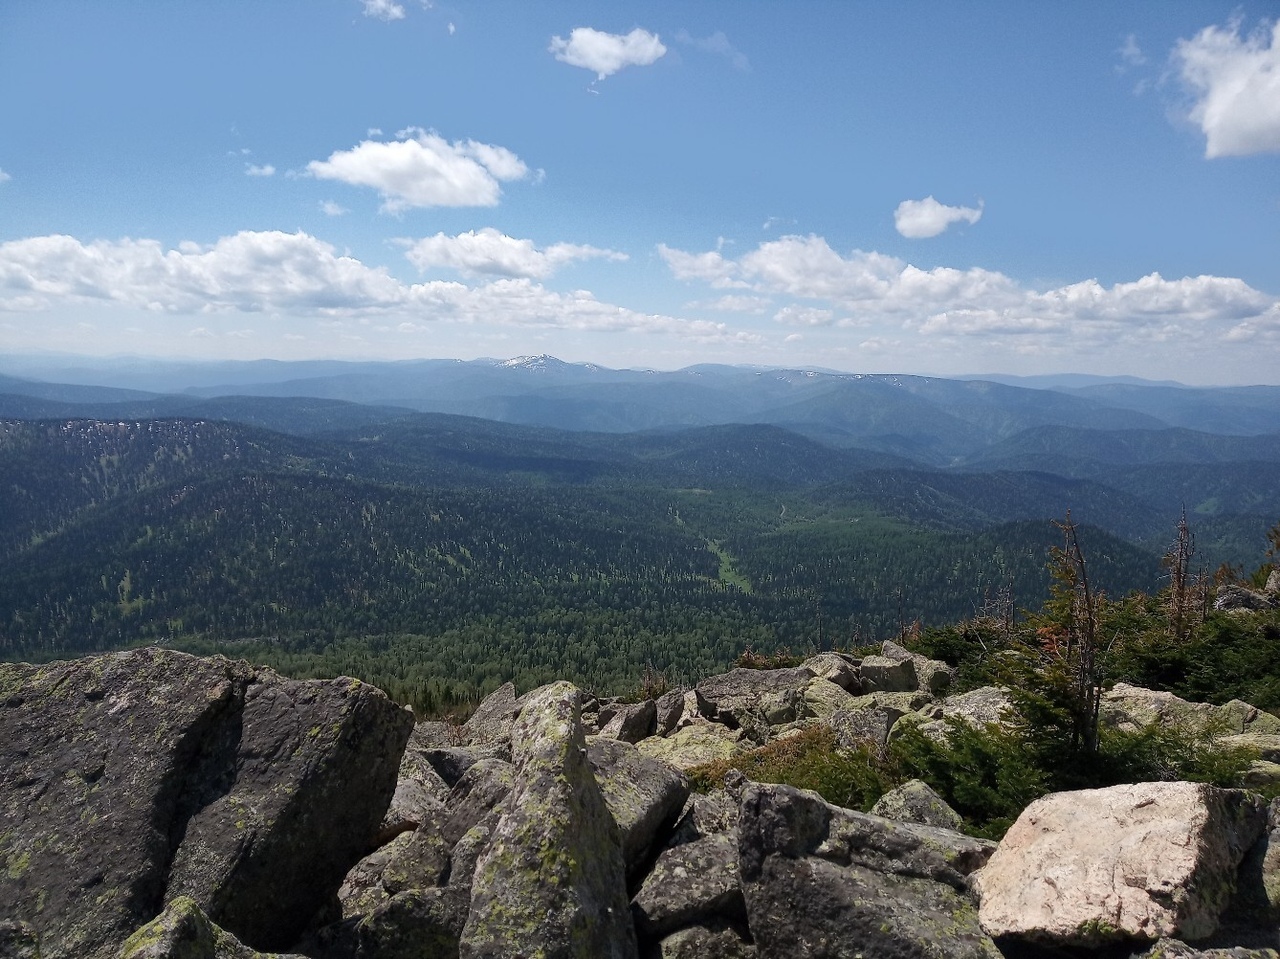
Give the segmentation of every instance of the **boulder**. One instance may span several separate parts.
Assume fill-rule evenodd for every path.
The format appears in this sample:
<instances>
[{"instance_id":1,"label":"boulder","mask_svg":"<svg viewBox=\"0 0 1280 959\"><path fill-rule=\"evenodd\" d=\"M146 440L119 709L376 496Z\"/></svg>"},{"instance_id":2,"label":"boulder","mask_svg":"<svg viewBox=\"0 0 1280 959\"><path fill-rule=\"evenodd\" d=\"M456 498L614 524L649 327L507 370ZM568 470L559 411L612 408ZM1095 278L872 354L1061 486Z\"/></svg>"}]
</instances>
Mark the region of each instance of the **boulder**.
<instances>
[{"instance_id":1,"label":"boulder","mask_svg":"<svg viewBox=\"0 0 1280 959\"><path fill-rule=\"evenodd\" d=\"M655 734L659 736L666 736L675 730L684 713L686 696L688 691L678 690L671 690L658 697L655 703Z\"/></svg>"},{"instance_id":2,"label":"boulder","mask_svg":"<svg viewBox=\"0 0 1280 959\"><path fill-rule=\"evenodd\" d=\"M1237 867L1265 827L1268 811L1258 795L1199 784L1155 782L1054 794L1032 802L1008 831L995 855L976 878L981 894L980 920L988 934L1074 946L1092 946L1115 939L1203 938L1213 933L1233 891Z\"/></svg>"},{"instance_id":3,"label":"boulder","mask_svg":"<svg viewBox=\"0 0 1280 959\"><path fill-rule=\"evenodd\" d=\"M657 946L656 955L659 959L755 959L757 951L747 932L737 924L722 920L712 920L684 928L664 938Z\"/></svg>"},{"instance_id":4,"label":"boulder","mask_svg":"<svg viewBox=\"0 0 1280 959\"><path fill-rule=\"evenodd\" d=\"M804 689L802 696L803 702L803 715L810 717L825 718L842 710L847 710L856 697L836 683L821 677L815 677Z\"/></svg>"},{"instance_id":5,"label":"boulder","mask_svg":"<svg viewBox=\"0 0 1280 959\"><path fill-rule=\"evenodd\" d=\"M905 659L893 659L883 655L866 657L861 661L860 670L863 690L868 693L879 692L911 692L917 690L917 680L915 664L908 653Z\"/></svg>"},{"instance_id":6,"label":"boulder","mask_svg":"<svg viewBox=\"0 0 1280 959\"><path fill-rule=\"evenodd\" d=\"M349 868L368 851L390 801L412 717L375 688L351 679L299 682L222 657L204 659L154 647L41 666L0 664L0 819L5 825L0 834L0 900L11 918L27 922L39 933L43 959L113 957L126 937L159 914L165 902L188 894L217 924L254 949L285 949L337 890Z\"/></svg>"},{"instance_id":7,"label":"boulder","mask_svg":"<svg viewBox=\"0 0 1280 959\"><path fill-rule=\"evenodd\" d=\"M667 845L672 847L691 842L711 835L728 834L736 839L739 814L739 798L725 789L716 789L704 794L696 793L689 797Z\"/></svg>"},{"instance_id":8,"label":"boulder","mask_svg":"<svg viewBox=\"0 0 1280 959\"><path fill-rule=\"evenodd\" d=\"M619 833L590 768L580 717L580 690L561 681L527 695L511 734L516 783L484 851L479 855L471 885L471 906L461 937L459 955L464 959L536 955L551 959L635 959L637 949L626 889L625 865Z\"/></svg>"},{"instance_id":9,"label":"boulder","mask_svg":"<svg viewBox=\"0 0 1280 959\"><path fill-rule=\"evenodd\" d=\"M1161 939L1149 949L1130 957L1130 959L1280 959L1280 952L1269 948L1258 949L1237 947L1197 949L1177 939Z\"/></svg>"},{"instance_id":10,"label":"boulder","mask_svg":"<svg viewBox=\"0 0 1280 959\"><path fill-rule=\"evenodd\" d=\"M5 919L0 921L0 959L40 959L39 936L33 927L27 923Z\"/></svg>"},{"instance_id":11,"label":"boulder","mask_svg":"<svg viewBox=\"0 0 1280 959\"><path fill-rule=\"evenodd\" d=\"M600 730L601 736L633 744L654 734L656 727L656 704L652 699L635 704L621 704L614 710L613 714Z\"/></svg>"},{"instance_id":12,"label":"boulder","mask_svg":"<svg viewBox=\"0 0 1280 959\"><path fill-rule=\"evenodd\" d=\"M652 941L679 929L708 919L732 917L742 923L746 920L745 905L739 880L737 836L720 833L664 850L631 903L638 934L642 939Z\"/></svg>"},{"instance_id":13,"label":"boulder","mask_svg":"<svg viewBox=\"0 0 1280 959\"><path fill-rule=\"evenodd\" d=\"M979 927L966 876L985 862L995 845L932 827L899 823L831 806L813 793L784 786L748 784L743 792L739 828L740 873L751 932L760 955L798 957L853 957L857 955L929 959L996 959L1000 954L991 940Z\"/></svg>"},{"instance_id":14,"label":"boulder","mask_svg":"<svg viewBox=\"0 0 1280 959\"><path fill-rule=\"evenodd\" d=\"M516 695L514 683L507 682L485 698L461 728L467 745L509 742L512 727L519 712L521 700Z\"/></svg>"},{"instance_id":15,"label":"boulder","mask_svg":"<svg viewBox=\"0 0 1280 959\"><path fill-rule=\"evenodd\" d=\"M850 693L856 695L862 692L858 671L859 661L836 652L824 652L809 658L801 664L802 668L810 670L816 677L830 681Z\"/></svg>"},{"instance_id":16,"label":"boulder","mask_svg":"<svg viewBox=\"0 0 1280 959\"><path fill-rule=\"evenodd\" d=\"M689 782L685 775L667 764L645 756L630 744L601 737L588 742L588 759L608 809L619 829L623 854L629 875L635 875L650 859L660 835L672 827L689 797Z\"/></svg>"},{"instance_id":17,"label":"boulder","mask_svg":"<svg viewBox=\"0 0 1280 959\"><path fill-rule=\"evenodd\" d=\"M180 896L170 902L159 916L138 930L126 940L119 952L119 959L304 959L304 957L260 953L246 946L230 934L215 925L192 899Z\"/></svg>"},{"instance_id":18,"label":"boulder","mask_svg":"<svg viewBox=\"0 0 1280 959\"><path fill-rule=\"evenodd\" d=\"M805 716L804 693L815 676L812 671L802 666L782 669L760 670L741 668L703 680L694 689L700 714L706 718L734 729L742 728L753 729L790 723Z\"/></svg>"},{"instance_id":19,"label":"boulder","mask_svg":"<svg viewBox=\"0 0 1280 959\"><path fill-rule=\"evenodd\" d=\"M1274 609L1280 602L1274 590L1258 591L1241 585L1230 584L1219 587L1213 604L1214 610L1231 611L1258 611Z\"/></svg>"},{"instance_id":20,"label":"boulder","mask_svg":"<svg viewBox=\"0 0 1280 959\"><path fill-rule=\"evenodd\" d=\"M468 897L465 890L457 888L412 889L397 894L355 925L356 956L380 959L450 959L459 955L459 941L467 916Z\"/></svg>"},{"instance_id":21,"label":"boulder","mask_svg":"<svg viewBox=\"0 0 1280 959\"><path fill-rule=\"evenodd\" d=\"M397 858L413 840L414 835L411 831L400 834L358 862L347 874L337 894L343 920L365 914L384 904L390 895L383 885L382 879L387 866Z\"/></svg>"},{"instance_id":22,"label":"boulder","mask_svg":"<svg viewBox=\"0 0 1280 959\"><path fill-rule=\"evenodd\" d=\"M840 710L825 718L824 722L835 732L837 744L841 749L852 750L864 745L871 745L877 752L885 750L893 724L904 714L896 708L875 706L869 709L851 710Z\"/></svg>"},{"instance_id":23,"label":"boulder","mask_svg":"<svg viewBox=\"0 0 1280 959\"><path fill-rule=\"evenodd\" d=\"M1200 731L1214 723L1217 708L1208 703L1191 703L1168 692L1151 690L1125 683L1117 683L1113 688L1104 692L1099 710L1101 722L1129 732L1155 725L1166 727L1179 727L1192 731ZM1235 725L1229 713L1226 722Z\"/></svg>"},{"instance_id":24,"label":"boulder","mask_svg":"<svg viewBox=\"0 0 1280 959\"><path fill-rule=\"evenodd\" d=\"M920 780L911 780L883 795L870 809L870 814L901 822L914 823L959 831L963 824L962 817L953 809L927 784Z\"/></svg>"},{"instance_id":25,"label":"boulder","mask_svg":"<svg viewBox=\"0 0 1280 959\"><path fill-rule=\"evenodd\" d=\"M469 747L445 746L435 746L425 749L422 754L432 769L450 790L451 790L473 765L482 760L496 760L509 764L511 759L510 745L508 741L485 743Z\"/></svg>"},{"instance_id":26,"label":"boulder","mask_svg":"<svg viewBox=\"0 0 1280 959\"><path fill-rule=\"evenodd\" d=\"M651 737L636 744L639 751L645 755L684 771L699 765L729 758L742 749L742 732L723 725L703 721L683 727L667 737Z\"/></svg>"},{"instance_id":27,"label":"boulder","mask_svg":"<svg viewBox=\"0 0 1280 959\"><path fill-rule=\"evenodd\" d=\"M975 726L1004 723L1013 708L1011 698L1007 690L1001 687L989 686L979 688L945 699L942 703L921 710L919 728L925 735L935 739L945 739L948 720L959 720Z\"/></svg>"}]
</instances>

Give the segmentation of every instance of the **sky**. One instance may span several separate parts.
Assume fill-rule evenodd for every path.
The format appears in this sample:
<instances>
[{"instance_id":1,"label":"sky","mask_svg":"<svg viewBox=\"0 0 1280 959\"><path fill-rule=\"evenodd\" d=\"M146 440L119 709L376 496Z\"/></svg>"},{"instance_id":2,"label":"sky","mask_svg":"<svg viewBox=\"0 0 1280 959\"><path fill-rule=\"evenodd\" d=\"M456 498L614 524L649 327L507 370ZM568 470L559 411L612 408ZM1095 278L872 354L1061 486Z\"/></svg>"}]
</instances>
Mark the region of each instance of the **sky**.
<instances>
[{"instance_id":1,"label":"sky","mask_svg":"<svg viewBox=\"0 0 1280 959\"><path fill-rule=\"evenodd\" d=\"M423 2L419 0L3 0L0 12L0 353L234 359L509 357L539 354L621 368L674 369L705 362L931 375L1085 373L1172 379L1203 386L1280 381L1280 3L1175 1L1139 4L772 2Z\"/></svg>"}]
</instances>

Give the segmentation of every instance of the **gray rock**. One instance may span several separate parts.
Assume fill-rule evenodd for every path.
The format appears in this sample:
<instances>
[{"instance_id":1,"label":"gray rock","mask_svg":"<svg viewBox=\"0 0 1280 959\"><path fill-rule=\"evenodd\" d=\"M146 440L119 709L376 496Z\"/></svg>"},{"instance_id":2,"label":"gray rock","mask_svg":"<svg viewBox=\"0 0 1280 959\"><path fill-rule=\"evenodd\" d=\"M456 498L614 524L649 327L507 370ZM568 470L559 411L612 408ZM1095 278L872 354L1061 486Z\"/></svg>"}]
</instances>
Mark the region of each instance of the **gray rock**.
<instances>
[{"instance_id":1,"label":"gray rock","mask_svg":"<svg viewBox=\"0 0 1280 959\"><path fill-rule=\"evenodd\" d=\"M715 917L736 919L745 923L746 911L738 875L738 850L736 837L721 833L664 850L631 903L638 934L645 940L658 939L680 928Z\"/></svg>"},{"instance_id":2,"label":"gray rock","mask_svg":"<svg viewBox=\"0 0 1280 959\"><path fill-rule=\"evenodd\" d=\"M849 750L869 744L879 752L886 748L893 725L904 713L896 708L884 706L874 706L868 709L840 710L826 718L823 722L834 730L838 747Z\"/></svg>"},{"instance_id":3,"label":"gray rock","mask_svg":"<svg viewBox=\"0 0 1280 959\"><path fill-rule=\"evenodd\" d=\"M500 743L509 741L512 727L520 709L520 700L516 695L514 684L509 682L501 686L482 701L470 718L464 723L462 729L468 745L487 743Z\"/></svg>"},{"instance_id":4,"label":"gray rock","mask_svg":"<svg viewBox=\"0 0 1280 959\"><path fill-rule=\"evenodd\" d=\"M645 756L628 743L599 737L588 742L588 759L608 809L619 829L623 853L629 875L633 875L647 863L664 832L671 828L680 814L689 795L689 784L686 776L669 765Z\"/></svg>"},{"instance_id":5,"label":"gray rock","mask_svg":"<svg viewBox=\"0 0 1280 959\"><path fill-rule=\"evenodd\" d=\"M390 896L382 882L383 874L387 867L413 840L413 833L398 834L390 841L361 860L348 872L337 894L343 920L368 913L385 903Z\"/></svg>"},{"instance_id":6,"label":"gray rock","mask_svg":"<svg viewBox=\"0 0 1280 959\"><path fill-rule=\"evenodd\" d=\"M27 923L5 919L0 921L0 959L40 959L39 936L35 929Z\"/></svg>"},{"instance_id":7,"label":"gray rock","mask_svg":"<svg viewBox=\"0 0 1280 959\"><path fill-rule=\"evenodd\" d=\"M656 727L656 703L652 700L647 700L640 703L619 705L608 720L600 729L601 736L633 744L654 734Z\"/></svg>"},{"instance_id":8,"label":"gray rock","mask_svg":"<svg viewBox=\"0 0 1280 959\"><path fill-rule=\"evenodd\" d=\"M1000 687L988 686L947 698L942 704L921 711L922 717L927 717L927 721L920 722L919 727L924 734L936 739L945 739L947 730L947 720L959 720L975 726L1004 723L1014 709L1008 691Z\"/></svg>"},{"instance_id":9,"label":"gray rock","mask_svg":"<svg viewBox=\"0 0 1280 959\"><path fill-rule=\"evenodd\" d=\"M158 915L165 901L189 893L216 923L255 949L287 947L338 889L350 867L367 852L389 803L412 717L377 690L354 680L298 682L221 657L203 659L161 649L141 649L43 666L0 664L0 697L4 735L0 737L0 850L0 899L11 918L27 922L40 934L43 959L108 957L135 930Z\"/></svg>"},{"instance_id":10,"label":"gray rock","mask_svg":"<svg viewBox=\"0 0 1280 959\"><path fill-rule=\"evenodd\" d=\"M1251 611L1259 611L1276 608L1279 601L1274 591L1257 591L1241 585L1229 584L1219 587L1213 605L1215 610L1234 611L1238 610Z\"/></svg>"},{"instance_id":11,"label":"gray rock","mask_svg":"<svg viewBox=\"0 0 1280 959\"><path fill-rule=\"evenodd\" d=\"M721 724L700 720L695 723L683 726L667 737L650 737L635 745L645 755L682 770L687 770L695 766L731 757L744 747L742 731L733 729Z\"/></svg>"},{"instance_id":12,"label":"gray rock","mask_svg":"<svg viewBox=\"0 0 1280 959\"><path fill-rule=\"evenodd\" d=\"M1258 949L1237 947L1197 949L1177 939L1161 939L1149 949L1130 957L1130 959L1280 959L1280 953L1273 949L1263 948Z\"/></svg>"},{"instance_id":13,"label":"gray rock","mask_svg":"<svg viewBox=\"0 0 1280 959\"><path fill-rule=\"evenodd\" d=\"M441 827L441 832L447 844L451 846L459 841L466 832L486 819L510 794L516 782L515 768L510 764L496 759L483 759L471 766L454 787L445 803L449 812Z\"/></svg>"},{"instance_id":14,"label":"gray rock","mask_svg":"<svg viewBox=\"0 0 1280 959\"><path fill-rule=\"evenodd\" d=\"M881 956L908 959L995 959L1001 954L978 925L974 899L968 891L967 876L987 859L995 845L931 827L899 823L826 805L816 794L787 787L750 784L743 790L739 845L741 878L752 935L762 956L829 957Z\"/></svg>"},{"instance_id":15,"label":"gray rock","mask_svg":"<svg viewBox=\"0 0 1280 959\"><path fill-rule=\"evenodd\" d=\"M468 897L465 890L453 888L411 890L397 894L381 907L360 921L355 930L358 957L374 959L456 959L459 955L459 941L467 916Z\"/></svg>"},{"instance_id":16,"label":"gray rock","mask_svg":"<svg viewBox=\"0 0 1280 959\"><path fill-rule=\"evenodd\" d=\"M909 692L917 690L917 681L915 665L909 653L905 659L897 660L882 656L868 656L863 659L860 666L860 673L863 690L868 693L877 692Z\"/></svg>"},{"instance_id":17,"label":"gray rock","mask_svg":"<svg viewBox=\"0 0 1280 959\"><path fill-rule=\"evenodd\" d=\"M682 690L671 690L659 697L655 702L655 735L664 736L668 735L676 729L677 724L683 716L686 691Z\"/></svg>"},{"instance_id":18,"label":"gray rock","mask_svg":"<svg viewBox=\"0 0 1280 959\"><path fill-rule=\"evenodd\" d=\"M1280 566L1275 566L1268 575L1265 586L1265 592L1274 595L1280 594Z\"/></svg>"},{"instance_id":19,"label":"gray rock","mask_svg":"<svg viewBox=\"0 0 1280 959\"><path fill-rule=\"evenodd\" d=\"M910 780L882 796L870 809L870 814L901 822L921 824L959 832L963 824L962 817L953 809L927 784L920 780Z\"/></svg>"},{"instance_id":20,"label":"gray rock","mask_svg":"<svg viewBox=\"0 0 1280 959\"><path fill-rule=\"evenodd\" d=\"M656 953L657 959L755 959L757 951L747 932L737 924L720 920L710 920L705 923L696 924L671 934L659 943Z\"/></svg>"},{"instance_id":21,"label":"gray rock","mask_svg":"<svg viewBox=\"0 0 1280 959\"><path fill-rule=\"evenodd\" d=\"M690 796L667 843L668 848L696 841L711 835L727 834L736 840L740 800L724 789L716 789L704 794L695 793Z\"/></svg>"},{"instance_id":22,"label":"gray rock","mask_svg":"<svg viewBox=\"0 0 1280 959\"><path fill-rule=\"evenodd\" d=\"M784 669L760 670L741 668L703 680L695 688L699 712L706 718L734 729L782 725L803 717L805 713L803 702L804 693L814 676L811 670L801 667Z\"/></svg>"},{"instance_id":23,"label":"gray rock","mask_svg":"<svg viewBox=\"0 0 1280 959\"><path fill-rule=\"evenodd\" d=\"M472 959L537 955L550 959L633 959L638 954L626 889L625 866L618 831L591 770L579 715L580 691L568 683L555 683L528 696L511 733L516 785L475 869L471 887L471 908L461 937L460 957Z\"/></svg>"},{"instance_id":24,"label":"gray rock","mask_svg":"<svg viewBox=\"0 0 1280 959\"><path fill-rule=\"evenodd\" d=\"M178 897L169 903L161 914L130 936L120 949L119 959L304 959L304 957L260 953L246 946L229 933L212 923L195 902L187 897Z\"/></svg>"},{"instance_id":25,"label":"gray rock","mask_svg":"<svg viewBox=\"0 0 1280 959\"><path fill-rule=\"evenodd\" d=\"M834 683L850 693L857 695L862 692L858 671L859 661L836 652L824 652L805 660L800 667L811 670L816 676Z\"/></svg>"},{"instance_id":26,"label":"gray rock","mask_svg":"<svg viewBox=\"0 0 1280 959\"><path fill-rule=\"evenodd\" d=\"M471 767L481 760L492 759L510 764L511 756L509 741L486 743L471 747L456 747L436 746L424 750L422 754L434 771L451 790Z\"/></svg>"}]
</instances>

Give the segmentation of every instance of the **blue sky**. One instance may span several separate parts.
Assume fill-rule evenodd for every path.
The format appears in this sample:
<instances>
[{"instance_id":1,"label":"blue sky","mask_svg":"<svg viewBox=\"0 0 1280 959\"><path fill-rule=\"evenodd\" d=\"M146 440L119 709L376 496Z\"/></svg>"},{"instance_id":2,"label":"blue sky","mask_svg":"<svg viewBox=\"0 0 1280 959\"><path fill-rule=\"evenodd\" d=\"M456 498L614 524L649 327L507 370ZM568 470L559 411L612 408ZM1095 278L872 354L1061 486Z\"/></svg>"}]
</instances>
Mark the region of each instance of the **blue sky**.
<instances>
[{"instance_id":1,"label":"blue sky","mask_svg":"<svg viewBox=\"0 0 1280 959\"><path fill-rule=\"evenodd\" d=\"M248 2L6 0L0 14L0 352L229 358L504 357L540 353L620 367L676 368L703 361L924 374L1094 372L1211 383L1280 383L1280 6L1274 3L1027 4L1023 3L423 3L418 0L256 0Z\"/></svg>"}]
</instances>

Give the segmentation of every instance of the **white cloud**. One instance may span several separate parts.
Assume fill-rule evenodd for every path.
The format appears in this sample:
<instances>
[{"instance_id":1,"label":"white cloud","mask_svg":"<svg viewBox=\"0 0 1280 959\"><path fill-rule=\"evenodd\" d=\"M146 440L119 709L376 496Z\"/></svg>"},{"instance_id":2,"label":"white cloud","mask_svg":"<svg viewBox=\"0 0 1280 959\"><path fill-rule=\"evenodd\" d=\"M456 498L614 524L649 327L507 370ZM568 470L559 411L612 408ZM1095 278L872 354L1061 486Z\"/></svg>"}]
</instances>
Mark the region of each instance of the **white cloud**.
<instances>
[{"instance_id":1,"label":"white cloud","mask_svg":"<svg viewBox=\"0 0 1280 959\"><path fill-rule=\"evenodd\" d=\"M657 35L637 27L625 35L612 34L586 27L572 29L569 40L554 35L548 48L558 61L595 71L598 79L602 80L627 66L642 66L652 64L667 52Z\"/></svg>"},{"instance_id":2,"label":"white cloud","mask_svg":"<svg viewBox=\"0 0 1280 959\"><path fill-rule=\"evenodd\" d=\"M273 165L268 164L262 165L246 164L245 170L245 174L252 177L269 177L275 175L276 169Z\"/></svg>"},{"instance_id":3,"label":"white cloud","mask_svg":"<svg viewBox=\"0 0 1280 959\"><path fill-rule=\"evenodd\" d=\"M835 322L835 315L832 310L797 306L791 305L778 310L773 318L775 322L793 326L829 326Z\"/></svg>"},{"instance_id":4,"label":"white cloud","mask_svg":"<svg viewBox=\"0 0 1280 959\"><path fill-rule=\"evenodd\" d=\"M789 296L796 301L782 306L774 316L778 322L805 327L886 325L932 337L987 338L994 342L1011 337L1058 345L1108 344L1233 336L1236 340L1280 327L1280 300L1235 278L1204 276L1167 280L1157 273L1108 287L1092 279L1047 290L1026 289L1002 273L976 268L961 270L944 267L923 270L894 257L874 252L854 251L846 257L836 252L820 236L791 236L764 243L734 260L715 252L691 253L660 246L658 251L677 279L705 282L713 288L744 287L757 296Z\"/></svg>"},{"instance_id":5,"label":"white cloud","mask_svg":"<svg viewBox=\"0 0 1280 959\"><path fill-rule=\"evenodd\" d=\"M362 0L364 16L376 18L388 22L405 18L406 14L404 7L393 0Z\"/></svg>"},{"instance_id":6,"label":"white cloud","mask_svg":"<svg viewBox=\"0 0 1280 959\"><path fill-rule=\"evenodd\" d=\"M41 236L0 243L0 311L37 311L99 303L179 315L259 313L336 318L409 317L416 322L445 321L457 323L598 332L661 333L696 342L755 343L761 338L714 322L643 313L599 301L589 291L555 292L525 277L501 279L475 286L443 281L405 284L380 267L371 267L306 233L244 231L207 245L185 242L172 250L151 239L81 242L72 236Z\"/></svg>"},{"instance_id":7,"label":"white cloud","mask_svg":"<svg viewBox=\"0 0 1280 959\"><path fill-rule=\"evenodd\" d=\"M929 238L942 234L952 223L964 221L974 225L982 216L982 204L975 208L947 206L939 202L931 195L922 200L905 200L900 203L894 213L895 227L902 236L910 238Z\"/></svg>"},{"instance_id":8,"label":"white cloud","mask_svg":"<svg viewBox=\"0 0 1280 959\"><path fill-rule=\"evenodd\" d=\"M1124 43L1117 51L1124 64L1128 66L1140 66L1146 64L1147 58L1138 44L1134 34L1129 34L1125 39Z\"/></svg>"},{"instance_id":9,"label":"white cloud","mask_svg":"<svg viewBox=\"0 0 1280 959\"><path fill-rule=\"evenodd\" d=\"M539 250L531 240L511 238L491 227L452 236L441 233L416 241L409 248L405 256L422 271L435 267L446 267L470 276L493 275L539 279L547 277L563 266L577 260L596 258L618 261L627 260L626 254L590 246L560 243Z\"/></svg>"},{"instance_id":10,"label":"white cloud","mask_svg":"<svg viewBox=\"0 0 1280 959\"><path fill-rule=\"evenodd\" d=\"M741 52L734 48L723 31L718 31L705 38L695 38L686 30L680 30L676 36L677 42L694 47L696 49L726 58L736 68L745 72L750 69L748 58Z\"/></svg>"},{"instance_id":11,"label":"white cloud","mask_svg":"<svg viewBox=\"0 0 1280 959\"><path fill-rule=\"evenodd\" d=\"M342 216L351 211L335 202L330 200L321 201L320 208L325 215L332 217Z\"/></svg>"},{"instance_id":12,"label":"white cloud","mask_svg":"<svg viewBox=\"0 0 1280 959\"><path fill-rule=\"evenodd\" d=\"M0 169L0 183L8 182L12 179L11 175L6 172L2 169Z\"/></svg>"},{"instance_id":13,"label":"white cloud","mask_svg":"<svg viewBox=\"0 0 1280 959\"><path fill-rule=\"evenodd\" d=\"M529 174L528 168L515 154L505 148L471 140L448 142L436 133L410 127L398 134L398 139L390 141L365 140L349 150L333 152L326 161L311 161L306 171L314 177L376 188L383 195L383 212L398 213L412 207L432 207L495 206L501 195L500 181L520 180Z\"/></svg>"},{"instance_id":14,"label":"white cloud","mask_svg":"<svg viewBox=\"0 0 1280 959\"><path fill-rule=\"evenodd\" d=\"M1172 53L1182 80L1196 99L1188 117L1200 127L1206 138L1206 158L1249 155L1266 152L1280 152L1280 21L1259 28L1251 35L1241 37L1239 21L1226 27L1208 26L1190 40L1180 40Z\"/></svg>"},{"instance_id":15,"label":"white cloud","mask_svg":"<svg viewBox=\"0 0 1280 959\"><path fill-rule=\"evenodd\" d=\"M765 297L746 295L727 295L703 303L691 304L699 308L723 312L731 312L761 314L765 312L771 304L771 300Z\"/></svg>"}]
</instances>

